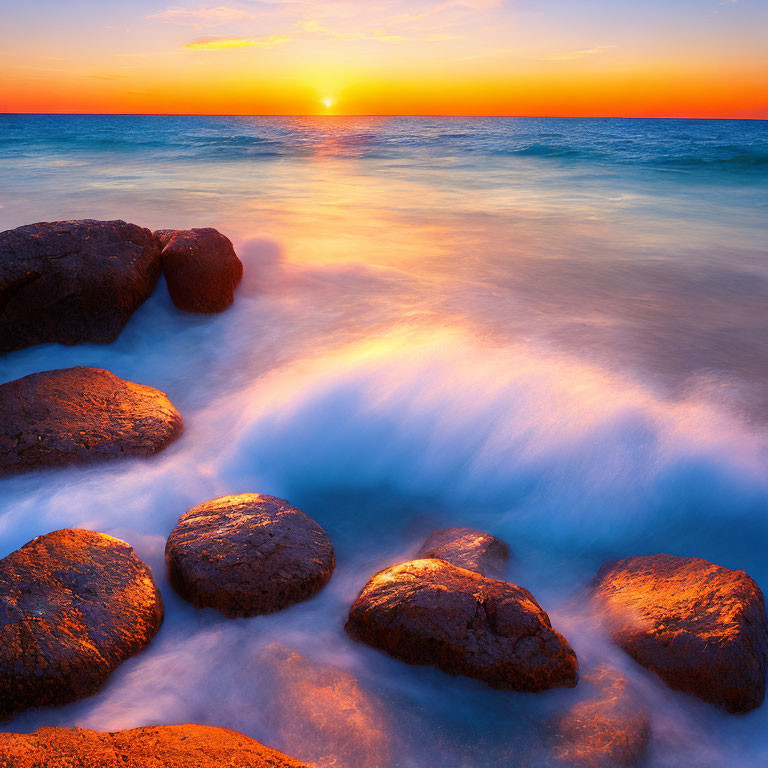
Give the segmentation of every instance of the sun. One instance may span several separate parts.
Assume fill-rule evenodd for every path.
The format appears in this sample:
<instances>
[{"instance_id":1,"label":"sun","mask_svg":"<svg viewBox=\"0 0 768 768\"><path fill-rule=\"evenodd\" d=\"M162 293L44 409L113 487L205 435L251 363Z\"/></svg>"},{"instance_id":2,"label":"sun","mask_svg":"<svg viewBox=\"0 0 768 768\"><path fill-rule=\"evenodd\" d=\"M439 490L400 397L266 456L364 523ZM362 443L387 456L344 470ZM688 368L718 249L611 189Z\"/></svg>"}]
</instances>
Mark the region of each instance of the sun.
<instances>
[{"instance_id":1,"label":"sun","mask_svg":"<svg viewBox=\"0 0 768 768\"><path fill-rule=\"evenodd\" d=\"M322 99L322 103L325 108L326 109L330 109L333 105L334 101L329 97L325 97L327 98Z\"/></svg>"}]
</instances>

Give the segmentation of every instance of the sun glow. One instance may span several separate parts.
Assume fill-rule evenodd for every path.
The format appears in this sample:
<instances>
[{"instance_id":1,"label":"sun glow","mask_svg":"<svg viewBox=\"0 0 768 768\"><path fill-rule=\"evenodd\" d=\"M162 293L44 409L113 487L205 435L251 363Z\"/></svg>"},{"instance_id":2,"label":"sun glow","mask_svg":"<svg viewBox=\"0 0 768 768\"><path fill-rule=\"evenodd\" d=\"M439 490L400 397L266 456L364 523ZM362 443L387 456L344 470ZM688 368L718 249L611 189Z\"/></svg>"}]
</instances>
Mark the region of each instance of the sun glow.
<instances>
[{"instance_id":1,"label":"sun glow","mask_svg":"<svg viewBox=\"0 0 768 768\"><path fill-rule=\"evenodd\" d=\"M321 100L323 105L326 110L330 109L333 105L334 103L332 99L328 97L325 97L325 98Z\"/></svg>"}]
</instances>

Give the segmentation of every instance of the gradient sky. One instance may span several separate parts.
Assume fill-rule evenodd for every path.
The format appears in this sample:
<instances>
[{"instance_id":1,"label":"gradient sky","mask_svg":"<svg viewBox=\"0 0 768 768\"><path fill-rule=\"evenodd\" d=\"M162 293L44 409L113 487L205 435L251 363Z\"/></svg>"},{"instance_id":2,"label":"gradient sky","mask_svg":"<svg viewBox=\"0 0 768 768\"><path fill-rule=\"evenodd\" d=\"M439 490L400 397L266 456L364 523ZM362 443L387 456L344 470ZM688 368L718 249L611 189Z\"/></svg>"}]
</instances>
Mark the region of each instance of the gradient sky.
<instances>
[{"instance_id":1,"label":"gradient sky","mask_svg":"<svg viewBox=\"0 0 768 768\"><path fill-rule=\"evenodd\" d=\"M221 0L169 3L158 0L109 1L103 0L0 0L0 112L87 112L257 114L417 114L768 117L768 2L764 0L283 0Z\"/></svg>"}]
</instances>

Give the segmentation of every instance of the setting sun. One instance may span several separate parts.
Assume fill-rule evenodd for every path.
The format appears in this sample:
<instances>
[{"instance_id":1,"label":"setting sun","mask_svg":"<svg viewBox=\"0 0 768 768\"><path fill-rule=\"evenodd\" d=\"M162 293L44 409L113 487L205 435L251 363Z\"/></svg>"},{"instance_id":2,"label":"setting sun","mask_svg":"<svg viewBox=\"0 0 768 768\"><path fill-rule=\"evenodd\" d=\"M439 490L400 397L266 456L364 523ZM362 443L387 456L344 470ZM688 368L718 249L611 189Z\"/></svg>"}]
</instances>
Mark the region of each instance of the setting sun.
<instances>
[{"instance_id":1,"label":"setting sun","mask_svg":"<svg viewBox=\"0 0 768 768\"><path fill-rule=\"evenodd\" d=\"M334 103L332 99L328 97L327 97L322 100L322 103L325 108L325 109L329 109L333 106L333 102Z\"/></svg>"}]
</instances>

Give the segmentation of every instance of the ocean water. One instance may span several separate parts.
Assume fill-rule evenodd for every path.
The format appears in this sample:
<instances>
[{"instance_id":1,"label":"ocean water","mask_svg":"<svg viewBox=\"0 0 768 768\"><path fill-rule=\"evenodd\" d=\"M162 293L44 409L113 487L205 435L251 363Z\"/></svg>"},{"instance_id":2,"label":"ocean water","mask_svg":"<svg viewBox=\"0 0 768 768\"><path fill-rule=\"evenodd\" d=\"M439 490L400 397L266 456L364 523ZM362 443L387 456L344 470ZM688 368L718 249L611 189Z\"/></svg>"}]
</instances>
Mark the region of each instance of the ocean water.
<instances>
[{"instance_id":1,"label":"ocean water","mask_svg":"<svg viewBox=\"0 0 768 768\"><path fill-rule=\"evenodd\" d=\"M506 577L531 590L578 654L583 675L606 663L619 667L651 717L653 735L642 766L711 768L768 765L768 706L738 717L666 688L611 645L588 608L587 588L601 562L614 557L661 552L702 557L747 572L768 590L768 125L763 122L662 120L0 116L0 229L64 218L120 218L153 228L215 226L232 239L246 269L232 310L204 318L175 311L162 284L111 346L40 346L0 358L0 382L45 369L85 363L164 390L185 416L186 434L154 459L34 473L0 480L0 557L41 533L72 525L123 537L153 569L167 604L166 622L148 651L122 665L98 695L67 707L21 715L3 727L23 732L47 724L111 730L155 723L197 722L230 727L324 768L466 768L552 765L552 719L590 693L588 686L533 695L490 690L477 682L402 664L347 638L342 629L348 607L370 574L411 556L431 530L453 524L482 528L506 539L514 553ZM285 497L323 524L335 543L338 565L330 584L316 598L274 615L230 621L211 611L197 611L174 595L165 576L162 547L178 516L201 500L247 490Z\"/></svg>"}]
</instances>

